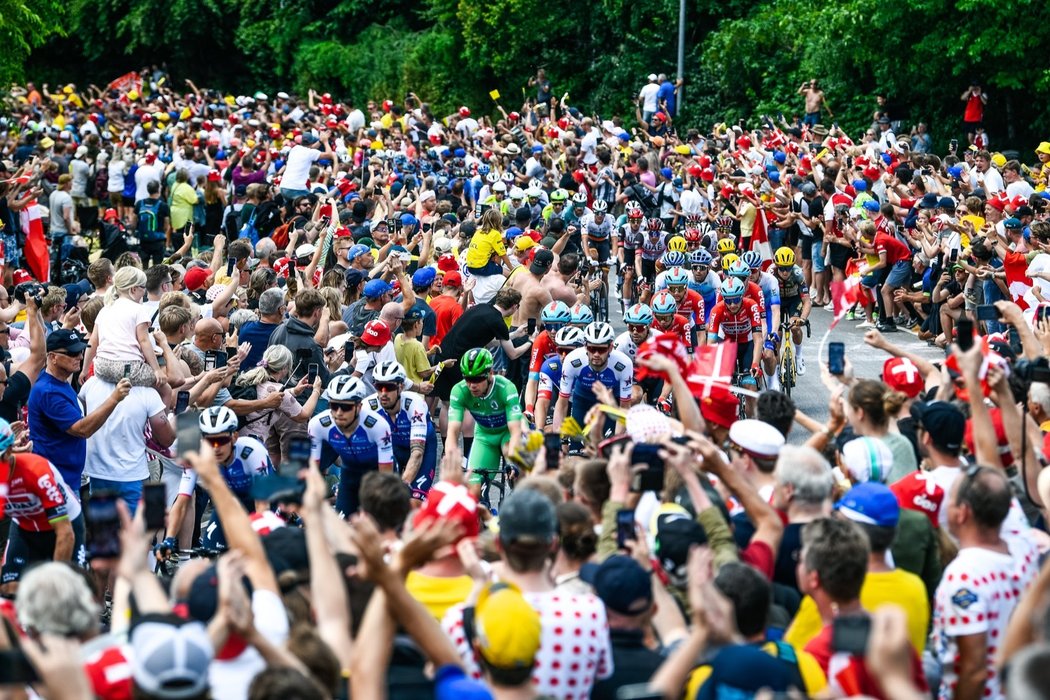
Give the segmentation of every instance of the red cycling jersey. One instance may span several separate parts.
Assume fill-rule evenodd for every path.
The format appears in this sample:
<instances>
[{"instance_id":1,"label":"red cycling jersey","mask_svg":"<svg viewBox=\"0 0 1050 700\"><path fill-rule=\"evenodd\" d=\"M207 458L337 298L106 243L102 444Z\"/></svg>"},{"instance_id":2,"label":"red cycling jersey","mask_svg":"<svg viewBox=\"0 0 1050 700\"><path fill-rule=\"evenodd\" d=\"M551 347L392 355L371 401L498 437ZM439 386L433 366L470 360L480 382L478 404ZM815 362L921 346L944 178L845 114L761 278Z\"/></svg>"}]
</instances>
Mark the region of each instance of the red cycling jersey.
<instances>
[{"instance_id":1,"label":"red cycling jersey","mask_svg":"<svg viewBox=\"0 0 1050 700\"><path fill-rule=\"evenodd\" d=\"M672 318L672 324L668 327L664 327L657 320L653 325L653 329L659 333L672 333L677 335L682 342L691 347L690 331L692 326L691 322L684 316L676 313Z\"/></svg>"},{"instance_id":2,"label":"red cycling jersey","mask_svg":"<svg viewBox=\"0 0 1050 700\"><path fill-rule=\"evenodd\" d=\"M41 532L52 531L54 522L67 519L74 520L80 513L80 505L54 466L46 458L28 453L14 454L14 469L8 484L6 511L18 526L25 530Z\"/></svg>"},{"instance_id":3,"label":"red cycling jersey","mask_svg":"<svg viewBox=\"0 0 1050 700\"><path fill-rule=\"evenodd\" d=\"M757 306L760 314L763 318L766 312L765 305L765 297L759 284L748 280L746 292L745 293L745 299L751 299Z\"/></svg>"},{"instance_id":4,"label":"red cycling jersey","mask_svg":"<svg viewBox=\"0 0 1050 700\"><path fill-rule=\"evenodd\" d=\"M730 313L722 300L715 305L708 320L708 337L740 343L745 343L753 340L753 334L762 331L764 314L760 312L758 305L748 297L745 297L739 311L734 314Z\"/></svg>"},{"instance_id":5,"label":"red cycling jersey","mask_svg":"<svg viewBox=\"0 0 1050 700\"><path fill-rule=\"evenodd\" d=\"M687 289L683 298L678 304L677 314L685 315L692 325L697 325L704 326L705 310L703 298L699 293L691 289Z\"/></svg>"},{"instance_id":6,"label":"red cycling jersey","mask_svg":"<svg viewBox=\"0 0 1050 700\"><path fill-rule=\"evenodd\" d=\"M537 337L533 345L530 360L529 372L535 375L539 372L544 360L550 355L556 352L556 348L553 337L549 331L543 330Z\"/></svg>"}]
</instances>

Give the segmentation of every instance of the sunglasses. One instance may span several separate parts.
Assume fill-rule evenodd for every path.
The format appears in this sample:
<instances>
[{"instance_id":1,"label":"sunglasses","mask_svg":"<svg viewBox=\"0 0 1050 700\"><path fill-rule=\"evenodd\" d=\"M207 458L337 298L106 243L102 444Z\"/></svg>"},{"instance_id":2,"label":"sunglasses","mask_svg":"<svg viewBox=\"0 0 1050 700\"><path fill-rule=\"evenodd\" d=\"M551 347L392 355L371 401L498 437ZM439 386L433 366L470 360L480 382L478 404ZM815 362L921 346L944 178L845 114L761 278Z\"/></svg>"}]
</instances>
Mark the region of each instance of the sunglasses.
<instances>
[{"instance_id":1,"label":"sunglasses","mask_svg":"<svg viewBox=\"0 0 1050 700\"><path fill-rule=\"evenodd\" d=\"M685 291L685 285L668 285L667 290L672 293L679 293Z\"/></svg>"},{"instance_id":2,"label":"sunglasses","mask_svg":"<svg viewBox=\"0 0 1050 700\"><path fill-rule=\"evenodd\" d=\"M742 297L724 297L724 301L726 305L732 305L741 304L743 299Z\"/></svg>"},{"instance_id":3,"label":"sunglasses","mask_svg":"<svg viewBox=\"0 0 1050 700\"><path fill-rule=\"evenodd\" d=\"M215 436L206 438L206 441L214 448L222 447L231 443L232 441L232 436Z\"/></svg>"},{"instance_id":4,"label":"sunglasses","mask_svg":"<svg viewBox=\"0 0 1050 700\"><path fill-rule=\"evenodd\" d=\"M630 332L638 333L647 332L651 328L647 325L639 324L629 324L627 327Z\"/></svg>"},{"instance_id":5,"label":"sunglasses","mask_svg":"<svg viewBox=\"0 0 1050 700\"><path fill-rule=\"evenodd\" d=\"M400 388L399 384L392 382L384 382L373 384L378 392L392 392L396 391Z\"/></svg>"},{"instance_id":6,"label":"sunglasses","mask_svg":"<svg viewBox=\"0 0 1050 700\"><path fill-rule=\"evenodd\" d=\"M793 266L777 266L777 271L780 272L789 272L793 270Z\"/></svg>"},{"instance_id":7,"label":"sunglasses","mask_svg":"<svg viewBox=\"0 0 1050 700\"><path fill-rule=\"evenodd\" d=\"M600 345L587 345L587 351L591 353L595 353L604 354L610 352L612 346Z\"/></svg>"},{"instance_id":8,"label":"sunglasses","mask_svg":"<svg viewBox=\"0 0 1050 700\"><path fill-rule=\"evenodd\" d=\"M692 268L693 271L705 271L709 269L709 265L693 265Z\"/></svg>"},{"instance_id":9,"label":"sunglasses","mask_svg":"<svg viewBox=\"0 0 1050 700\"><path fill-rule=\"evenodd\" d=\"M330 402L329 407L331 411L348 412L359 409L360 407L360 402Z\"/></svg>"},{"instance_id":10,"label":"sunglasses","mask_svg":"<svg viewBox=\"0 0 1050 700\"><path fill-rule=\"evenodd\" d=\"M469 384L479 384L484 382L488 380L488 375L481 375L483 376L471 377L464 377L464 381Z\"/></svg>"}]
</instances>

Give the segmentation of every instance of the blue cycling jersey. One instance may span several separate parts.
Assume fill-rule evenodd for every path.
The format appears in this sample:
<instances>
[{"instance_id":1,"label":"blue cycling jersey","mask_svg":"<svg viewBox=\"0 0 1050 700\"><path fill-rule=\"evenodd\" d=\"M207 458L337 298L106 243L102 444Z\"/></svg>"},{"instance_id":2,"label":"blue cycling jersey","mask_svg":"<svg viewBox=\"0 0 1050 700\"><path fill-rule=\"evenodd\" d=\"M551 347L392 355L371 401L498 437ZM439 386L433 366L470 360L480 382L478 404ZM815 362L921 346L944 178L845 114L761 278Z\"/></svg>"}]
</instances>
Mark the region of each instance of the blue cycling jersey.
<instances>
[{"instance_id":1,"label":"blue cycling jersey","mask_svg":"<svg viewBox=\"0 0 1050 700\"><path fill-rule=\"evenodd\" d=\"M611 350L605 367L597 371L590 365L587 348L577 348L566 356L559 384L559 392L562 397L573 397L572 405L592 403L596 400L593 391L594 383L599 382L607 386L621 402L630 399L633 385L633 362L627 355L615 349Z\"/></svg>"},{"instance_id":2,"label":"blue cycling jersey","mask_svg":"<svg viewBox=\"0 0 1050 700\"><path fill-rule=\"evenodd\" d=\"M366 405L362 405L357 426L347 435L335 424L330 411L323 411L311 419L308 428L312 443L311 458L321 460L323 451L328 452L329 464L337 457L345 468L356 468L360 470L371 470L382 464L393 464L391 429L389 423ZM322 468L329 465L322 463Z\"/></svg>"}]
</instances>

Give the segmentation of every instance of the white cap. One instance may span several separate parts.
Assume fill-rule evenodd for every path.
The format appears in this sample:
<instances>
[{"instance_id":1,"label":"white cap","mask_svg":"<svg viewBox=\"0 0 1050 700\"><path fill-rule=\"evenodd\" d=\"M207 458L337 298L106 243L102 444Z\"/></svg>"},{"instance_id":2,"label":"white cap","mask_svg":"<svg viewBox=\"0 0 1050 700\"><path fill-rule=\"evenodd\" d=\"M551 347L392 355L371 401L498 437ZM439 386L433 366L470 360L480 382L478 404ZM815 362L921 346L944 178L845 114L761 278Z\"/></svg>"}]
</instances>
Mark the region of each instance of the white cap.
<instances>
[{"instance_id":1,"label":"white cap","mask_svg":"<svg viewBox=\"0 0 1050 700\"><path fill-rule=\"evenodd\" d=\"M731 427L729 433L729 439L752 457L763 459L773 459L777 457L781 448L785 443L785 437L775 428L771 425L762 421L753 419L737 420Z\"/></svg>"},{"instance_id":2,"label":"white cap","mask_svg":"<svg viewBox=\"0 0 1050 700\"><path fill-rule=\"evenodd\" d=\"M649 82L655 82L658 78L659 77L655 74L649 74L648 77Z\"/></svg>"},{"instance_id":3,"label":"white cap","mask_svg":"<svg viewBox=\"0 0 1050 700\"><path fill-rule=\"evenodd\" d=\"M842 448L842 456L845 467L854 483L861 483L869 481L880 483L885 483L894 462L894 457L886 443L879 439L871 437L860 437L847 442Z\"/></svg>"},{"instance_id":4,"label":"white cap","mask_svg":"<svg viewBox=\"0 0 1050 700\"><path fill-rule=\"evenodd\" d=\"M309 243L305 243L298 246L295 251L295 257L297 258L310 257L315 253L317 249L315 245Z\"/></svg>"},{"instance_id":5,"label":"white cap","mask_svg":"<svg viewBox=\"0 0 1050 700\"><path fill-rule=\"evenodd\" d=\"M289 94L283 91L279 91L276 96L277 98L286 100L289 99Z\"/></svg>"}]
</instances>

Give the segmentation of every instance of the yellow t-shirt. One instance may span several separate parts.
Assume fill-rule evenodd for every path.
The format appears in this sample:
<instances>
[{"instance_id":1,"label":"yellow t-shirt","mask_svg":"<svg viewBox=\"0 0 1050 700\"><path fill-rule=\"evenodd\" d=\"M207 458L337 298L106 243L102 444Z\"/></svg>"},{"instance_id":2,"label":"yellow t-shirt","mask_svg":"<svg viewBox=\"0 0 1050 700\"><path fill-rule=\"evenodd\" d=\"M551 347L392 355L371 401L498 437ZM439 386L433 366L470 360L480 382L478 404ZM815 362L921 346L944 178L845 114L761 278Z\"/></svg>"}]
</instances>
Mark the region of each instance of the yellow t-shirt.
<instances>
[{"instance_id":1,"label":"yellow t-shirt","mask_svg":"<svg viewBox=\"0 0 1050 700\"><path fill-rule=\"evenodd\" d=\"M405 370L407 377L414 383L425 381L420 373L430 368L430 364L424 347L418 339L407 340L403 334L399 334L394 341L394 347L397 360Z\"/></svg>"},{"instance_id":2,"label":"yellow t-shirt","mask_svg":"<svg viewBox=\"0 0 1050 700\"><path fill-rule=\"evenodd\" d=\"M180 230L191 220L193 212L193 207L198 201L197 191L190 185L186 183L177 183L172 191L170 207L171 217L171 225L173 230Z\"/></svg>"},{"instance_id":3,"label":"yellow t-shirt","mask_svg":"<svg viewBox=\"0 0 1050 700\"><path fill-rule=\"evenodd\" d=\"M408 592L425 607L436 620L440 622L449 608L467 600L473 588L473 582L470 576L446 577L433 577L414 571L409 573L405 583Z\"/></svg>"},{"instance_id":4,"label":"yellow t-shirt","mask_svg":"<svg viewBox=\"0 0 1050 700\"><path fill-rule=\"evenodd\" d=\"M741 236L744 238L749 238L752 236L758 213L757 209L754 205L747 201L743 201L740 206L738 212L740 223Z\"/></svg>"},{"instance_id":5,"label":"yellow t-shirt","mask_svg":"<svg viewBox=\"0 0 1050 700\"><path fill-rule=\"evenodd\" d=\"M502 233L494 229L476 233L471 239L466 255L466 263L468 268L483 268L489 263L493 255L503 257L506 253Z\"/></svg>"},{"instance_id":6,"label":"yellow t-shirt","mask_svg":"<svg viewBox=\"0 0 1050 700\"><path fill-rule=\"evenodd\" d=\"M926 589L922 579L907 571L897 569L890 572L867 573L860 595L862 607L870 613L887 604L897 605L905 611L907 618L909 638L917 653L921 655L925 647L930 613ZM817 607L811 596L805 596L795 617L783 638L797 650L801 650L825 627Z\"/></svg>"},{"instance_id":7,"label":"yellow t-shirt","mask_svg":"<svg viewBox=\"0 0 1050 700\"><path fill-rule=\"evenodd\" d=\"M962 222L966 221L972 224L975 234L978 234L985 224L985 218L978 215L968 214L960 218L960 234L961 244L964 249L970 247L970 234L961 227Z\"/></svg>"}]
</instances>

